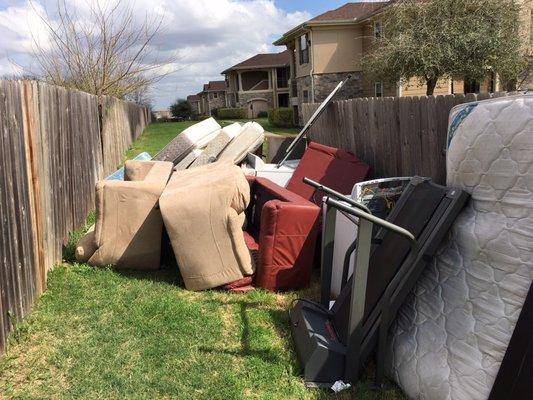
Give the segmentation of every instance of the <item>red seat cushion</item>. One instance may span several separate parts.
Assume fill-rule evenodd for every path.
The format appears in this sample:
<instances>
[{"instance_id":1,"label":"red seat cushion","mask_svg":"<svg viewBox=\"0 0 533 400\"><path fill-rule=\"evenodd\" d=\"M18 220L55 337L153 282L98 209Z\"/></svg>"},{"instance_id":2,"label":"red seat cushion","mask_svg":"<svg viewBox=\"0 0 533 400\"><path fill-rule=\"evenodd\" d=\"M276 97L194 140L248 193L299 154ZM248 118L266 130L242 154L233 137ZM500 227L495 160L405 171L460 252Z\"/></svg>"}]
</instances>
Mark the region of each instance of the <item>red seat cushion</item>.
<instances>
[{"instance_id":1,"label":"red seat cushion","mask_svg":"<svg viewBox=\"0 0 533 400\"><path fill-rule=\"evenodd\" d=\"M245 293L249 291L254 289L253 282L253 277L251 276L246 276L246 277L230 283L223 286L223 289L233 292L241 293Z\"/></svg>"},{"instance_id":2,"label":"red seat cushion","mask_svg":"<svg viewBox=\"0 0 533 400\"><path fill-rule=\"evenodd\" d=\"M349 152L339 149L319 144L311 141L287 186L287 189L313 202L318 205L321 205L322 199L322 194L315 195L315 189L303 182L303 178L307 177L333 189L343 194L350 194L354 185L366 179L370 169L368 165Z\"/></svg>"},{"instance_id":3,"label":"red seat cushion","mask_svg":"<svg viewBox=\"0 0 533 400\"><path fill-rule=\"evenodd\" d=\"M234 292L247 292L253 289L253 276L245 276L243 278L225 285L222 287L226 290ZM254 265L257 267L259 258L259 245L257 241L251 234L246 231L243 231L244 239L246 245L249 250L252 257Z\"/></svg>"},{"instance_id":4,"label":"red seat cushion","mask_svg":"<svg viewBox=\"0 0 533 400\"><path fill-rule=\"evenodd\" d=\"M257 241L249 232L243 230L244 240L247 247L250 251L256 251L259 249L259 245Z\"/></svg>"}]
</instances>

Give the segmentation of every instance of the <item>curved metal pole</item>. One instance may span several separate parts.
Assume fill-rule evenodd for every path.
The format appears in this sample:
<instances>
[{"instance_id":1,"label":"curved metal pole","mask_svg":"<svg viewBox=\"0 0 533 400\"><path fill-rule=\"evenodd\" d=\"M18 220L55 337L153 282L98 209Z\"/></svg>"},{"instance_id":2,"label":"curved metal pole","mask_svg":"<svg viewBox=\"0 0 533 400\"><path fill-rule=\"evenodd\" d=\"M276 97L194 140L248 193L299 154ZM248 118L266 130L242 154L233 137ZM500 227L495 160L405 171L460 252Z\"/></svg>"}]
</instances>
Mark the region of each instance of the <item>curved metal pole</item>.
<instances>
[{"instance_id":1,"label":"curved metal pole","mask_svg":"<svg viewBox=\"0 0 533 400\"><path fill-rule=\"evenodd\" d=\"M416 239L412 233L405 229L373 215L367 212L363 211L358 208L350 207L336 200L327 197L325 203L354 216L367 220L384 228L405 237L410 241L412 246L416 244Z\"/></svg>"},{"instance_id":2,"label":"curved metal pole","mask_svg":"<svg viewBox=\"0 0 533 400\"><path fill-rule=\"evenodd\" d=\"M323 112L329 104L335 95L344 85L350 78L351 80L352 75L348 75L343 81L341 81L321 104L304 126L300 132L297 136L291 143L286 150L286 153L284 157L276 166L276 168L279 168L286 162L298 143L304 138L307 132L311 126L318 118Z\"/></svg>"},{"instance_id":3,"label":"curved metal pole","mask_svg":"<svg viewBox=\"0 0 533 400\"><path fill-rule=\"evenodd\" d=\"M361 203L357 202L349 197L338 192L315 181L304 176L303 182L313 187L318 191L321 191L330 196L335 197L351 205L351 206L359 208L367 213L372 214L368 207Z\"/></svg>"}]
</instances>

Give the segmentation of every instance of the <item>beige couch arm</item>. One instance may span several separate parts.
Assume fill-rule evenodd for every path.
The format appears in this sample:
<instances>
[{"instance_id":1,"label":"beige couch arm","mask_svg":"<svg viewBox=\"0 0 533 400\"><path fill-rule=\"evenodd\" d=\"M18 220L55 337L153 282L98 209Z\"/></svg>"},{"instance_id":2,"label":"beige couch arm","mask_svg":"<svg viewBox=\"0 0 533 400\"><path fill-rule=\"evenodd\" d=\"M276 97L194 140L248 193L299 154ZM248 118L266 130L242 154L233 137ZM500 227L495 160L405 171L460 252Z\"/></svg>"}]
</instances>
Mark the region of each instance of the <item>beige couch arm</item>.
<instances>
[{"instance_id":1,"label":"beige couch arm","mask_svg":"<svg viewBox=\"0 0 533 400\"><path fill-rule=\"evenodd\" d=\"M76 261L82 263L86 263L92 256L97 249L95 241L95 237L94 230L96 226L92 225L84 236L81 237L79 241L75 250L75 255Z\"/></svg>"},{"instance_id":2,"label":"beige couch arm","mask_svg":"<svg viewBox=\"0 0 533 400\"><path fill-rule=\"evenodd\" d=\"M159 267L161 238L162 232L162 220L158 205L158 201L164 185L157 182L129 181L102 181L97 184L96 193L96 204L97 220L94 233L94 242L97 249L88 262L93 265L107 265L111 264L126 268L154 269Z\"/></svg>"},{"instance_id":3,"label":"beige couch arm","mask_svg":"<svg viewBox=\"0 0 533 400\"><path fill-rule=\"evenodd\" d=\"M124 181L140 181L144 180L146 176L151 169L157 161L135 160L127 160L124 165Z\"/></svg>"}]
</instances>

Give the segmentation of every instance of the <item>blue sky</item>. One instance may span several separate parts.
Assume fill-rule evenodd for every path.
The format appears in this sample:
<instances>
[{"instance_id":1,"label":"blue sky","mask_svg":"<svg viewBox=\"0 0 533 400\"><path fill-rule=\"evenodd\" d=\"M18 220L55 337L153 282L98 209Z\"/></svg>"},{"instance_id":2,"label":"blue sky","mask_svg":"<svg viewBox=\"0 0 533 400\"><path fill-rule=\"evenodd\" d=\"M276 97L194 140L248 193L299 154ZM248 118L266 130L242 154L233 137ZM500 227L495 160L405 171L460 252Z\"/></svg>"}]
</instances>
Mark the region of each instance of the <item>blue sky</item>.
<instances>
[{"instance_id":1,"label":"blue sky","mask_svg":"<svg viewBox=\"0 0 533 400\"><path fill-rule=\"evenodd\" d=\"M343 5L347 1L261 0L134 0L134 9L140 20L146 15L161 16L164 22L164 30L153 44L153 50L163 58L174 59L173 63L165 67L165 71L173 71L151 89L150 96L155 109L166 109L175 99L199 92L206 81L223 79L221 71L258 53L283 51L284 47L275 47L271 43L285 32L316 15ZM13 75L29 69L35 70L32 54L33 38L45 43L48 39L48 32L36 13L52 15L58 0L32 0L33 7L28 0L0 0L0 75ZM95 0L64 0L68 5L77 9L82 19L87 9L87 4ZM53 25L53 17L49 17L49 22Z\"/></svg>"},{"instance_id":2,"label":"blue sky","mask_svg":"<svg viewBox=\"0 0 533 400\"><path fill-rule=\"evenodd\" d=\"M288 12L300 11L304 10L309 12L311 15L315 16L329 10L339 7L348 1L333 1L317 0L313 1L297 0L275 0L276 5L281 8ZM351 0L355 3L357 1Z\"/></svg>"}]
</instances>

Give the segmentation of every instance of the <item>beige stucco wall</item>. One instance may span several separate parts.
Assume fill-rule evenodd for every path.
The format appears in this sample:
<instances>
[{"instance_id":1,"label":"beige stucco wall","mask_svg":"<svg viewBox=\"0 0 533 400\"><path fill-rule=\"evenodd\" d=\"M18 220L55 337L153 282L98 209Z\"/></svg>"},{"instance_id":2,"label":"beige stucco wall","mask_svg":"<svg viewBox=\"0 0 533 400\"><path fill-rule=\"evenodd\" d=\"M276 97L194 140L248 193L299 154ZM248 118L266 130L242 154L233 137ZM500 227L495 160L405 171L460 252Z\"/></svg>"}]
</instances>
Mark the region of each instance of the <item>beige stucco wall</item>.
<instances>
[{"instance_id":1,"label":"beige stucco wall","mask_svg":"<svg viewBox=\"0 0 533 400\"><path fill-rule=\"evenodd\" d=\"M402 97L413 96L425 96L427 90L425 82L422 85L418 78L411 78L410 80L402 85ZM438 80L434 91L434 95L443 95L451 93L451 83L449 78L443 78ZM457 94L458 89L462 90L462 85L459 89L456 84L454 82L454 89Z\"/></svg>"},{"instance_id":2,"label":"beige stucco wall","mask_svg":"<svg viewBox=\"0 0 533 400\"><path fill-rule=\"evenodd\" d=\"M314 72L318 74L325 73L335 73L344 72L361 71L362 43L362 28L359 26L344 26L340 27L333 27L313 28L312 35L312 43Z\"/></svg>"},{"instance_id":3,"label":"beige stucco wall","mask_svg":"<svg viewBox=\"0 0 533 400\"><path fill-rule=\"evenodd\" d=\"M313 27L310 32L311 46L309 63L300 65L299 59L300 43L299 38L295 39L294 44L296 51L295 57L296 65L296 77L308 76L312 70L314 74L335 73L361 71L361 59L363 51L362 28L359 26L348 26L328 27Z\"/></svg>"}]
</instances>

